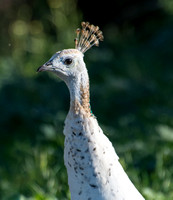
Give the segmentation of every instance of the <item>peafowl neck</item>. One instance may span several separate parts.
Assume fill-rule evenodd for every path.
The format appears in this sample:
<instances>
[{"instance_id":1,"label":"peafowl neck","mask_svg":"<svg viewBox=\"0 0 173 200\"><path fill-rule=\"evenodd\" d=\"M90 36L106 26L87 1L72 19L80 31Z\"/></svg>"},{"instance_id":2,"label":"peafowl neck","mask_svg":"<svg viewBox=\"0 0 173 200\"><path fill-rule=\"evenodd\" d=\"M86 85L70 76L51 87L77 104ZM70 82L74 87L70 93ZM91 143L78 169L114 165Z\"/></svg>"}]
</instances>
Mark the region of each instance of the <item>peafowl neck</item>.
<instances>
[{"instance_id":1,"label":"peafowl neck","mask_svg":"<svg viewBox=\"0 0 173 200\"><path fill-rule=\"evenodd\" d=\"M89 82L89 80L87 70L84 70L86 71L82 71L78 76L73 77L72 81L69 82L69 84L67 84L70 91L70 111L74 113L75 114L79 114L82 109L89 117L91 115L90 102Z\"/></svg>"}]
</instances>

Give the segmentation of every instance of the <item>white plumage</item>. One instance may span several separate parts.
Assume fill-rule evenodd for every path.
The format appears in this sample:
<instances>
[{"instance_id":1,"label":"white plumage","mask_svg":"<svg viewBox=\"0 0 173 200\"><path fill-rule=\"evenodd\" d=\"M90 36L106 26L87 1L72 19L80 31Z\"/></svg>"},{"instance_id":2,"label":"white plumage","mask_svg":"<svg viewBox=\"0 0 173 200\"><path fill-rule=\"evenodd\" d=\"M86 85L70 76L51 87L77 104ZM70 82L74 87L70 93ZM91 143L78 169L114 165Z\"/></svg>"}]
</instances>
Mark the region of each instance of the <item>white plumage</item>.
<instances>
[{"instance_id":1,"label":"white plumage","mask_svg":"<svg viewBox=\"0 0 173 200\"><path fill-rule=\"evenodd\" d=\"M89 95L89 80L87 70L83 58L83 53L94 45L98 45L99 41L103 39L102 33L99 28L89 24L90 23L82 23L82 31L77 29L76 49L68 49L57 52L50 60L38 69L38 71L52 71L55 73L65 82L69 89L70 93L70 109L65 122L64 132L65 138L65 142L64 159L68 174L68 182L70 189L72 200L144 200L144 199L127 176L119 162L118 157L110 141L103 133L95 117L91 113Z\"/></svg>"}]
</instances>

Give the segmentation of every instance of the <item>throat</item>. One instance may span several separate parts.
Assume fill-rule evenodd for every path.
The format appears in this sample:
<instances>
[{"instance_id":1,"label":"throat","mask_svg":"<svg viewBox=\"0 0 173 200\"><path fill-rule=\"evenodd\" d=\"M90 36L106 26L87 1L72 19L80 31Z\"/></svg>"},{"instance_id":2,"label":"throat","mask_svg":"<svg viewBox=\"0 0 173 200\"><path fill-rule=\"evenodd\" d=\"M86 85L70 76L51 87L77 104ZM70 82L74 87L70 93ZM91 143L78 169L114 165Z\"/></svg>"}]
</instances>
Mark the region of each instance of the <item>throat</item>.
<instances>
[{"instance_id":1,"label":"throat","mask_svg":"<svg viewBox=\"0 0 173 200\"><path fill-rule=\"evenodd\" d=\"M86 87L83 87L81 84L80 89L80 102L82 107L87 114L91 114L90 98L89 89L89 82Z\"/></svg>"},{"instance_id":2,"label":"throat","mask_svg":"<svg viewBox=\"0 0 173 200\"><path fill-rule=\"evenodd\" d=\"M81 77L76 80L72 83L71 83L69 87L70 91L70 111L71 111L75 114L80 114L82 112L86 113L84 114L88 116L89 116L93 115L91 114L90 101L89 83L88 75L86 75L82 74Z\"/></svg>"}]
</instances>

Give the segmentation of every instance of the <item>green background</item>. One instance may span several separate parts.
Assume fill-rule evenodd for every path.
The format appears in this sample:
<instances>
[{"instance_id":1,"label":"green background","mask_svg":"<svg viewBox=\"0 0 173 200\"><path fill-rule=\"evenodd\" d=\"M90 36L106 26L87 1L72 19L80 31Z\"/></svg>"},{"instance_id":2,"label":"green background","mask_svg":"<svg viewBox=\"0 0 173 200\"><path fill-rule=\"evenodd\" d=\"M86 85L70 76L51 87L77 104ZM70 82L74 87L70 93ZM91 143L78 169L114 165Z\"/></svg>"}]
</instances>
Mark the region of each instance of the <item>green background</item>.
<instances>
[{"instance_id":1,"label":"green background","mask_svg":"<svg viewBox=\"0 0 173 200\"><path fill-rule=\"evenodd\" d=\"M70 195L67 182L67 176L63 161L64 137L62 133L65 118L69 108L69 93L64 83L51 73L36 73L36 69L45 62L57 51L74 47L75 29L80 27L80 22L84 20L99 26L104 34L104 42L100 42L100 48L94 47L85 54L85 61L90 75L91 93L91 102L92 110L104 132L112 142L123 166L130 178L147 200L173 200L173 194L173 68L173 0L143 0L139 2L134 0L115 1L115 5L111 5L109 0L101 3L89 1L85 2L73 0L45 0L41 1L27 0L0 0L0 200L65 200L70 199Z\"/></svg>"}]
</instances>

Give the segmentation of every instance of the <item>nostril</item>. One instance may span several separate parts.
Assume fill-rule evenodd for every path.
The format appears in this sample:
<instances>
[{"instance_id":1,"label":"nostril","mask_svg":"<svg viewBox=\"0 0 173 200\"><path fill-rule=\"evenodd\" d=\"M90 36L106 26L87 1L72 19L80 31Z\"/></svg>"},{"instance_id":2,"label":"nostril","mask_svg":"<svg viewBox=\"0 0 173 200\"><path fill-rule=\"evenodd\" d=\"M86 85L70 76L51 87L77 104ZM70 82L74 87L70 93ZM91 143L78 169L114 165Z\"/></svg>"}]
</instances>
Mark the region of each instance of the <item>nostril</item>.
<instances>
[{"instance_id":1,"label":"nostril","mask_svg":"<svg viewBox=\"0 0 173 200\"><path fill-rule=\"evenodd\" d=\"M47 66L52 65L52 63L53 62L49 61L44 64Z\"/></svg>"}]
</instances>

